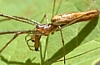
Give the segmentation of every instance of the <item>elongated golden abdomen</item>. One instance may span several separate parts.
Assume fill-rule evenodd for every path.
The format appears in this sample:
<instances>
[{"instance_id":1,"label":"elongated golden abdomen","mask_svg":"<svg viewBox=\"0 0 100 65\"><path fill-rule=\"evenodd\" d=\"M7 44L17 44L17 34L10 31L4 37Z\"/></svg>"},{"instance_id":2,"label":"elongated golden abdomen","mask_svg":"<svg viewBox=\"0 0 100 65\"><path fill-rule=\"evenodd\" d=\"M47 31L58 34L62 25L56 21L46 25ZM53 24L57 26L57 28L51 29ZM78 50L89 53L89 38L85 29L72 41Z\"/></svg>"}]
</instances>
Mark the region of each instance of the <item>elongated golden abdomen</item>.
<instances>
[{"instance_id":1,"label":"elongated golden abdomen","mask_svg":"<svg viewBox=\"0 0 100 65\"><path fill-rule=\"evenodd\" d=\"M62 25L67 24L73 23L71 24L78 22L84 21L91 20L97 17L99 14L100 13L99 10L93 10L89 11L83 12L74 13L60 14L57 15L52 18L51 21L54 25L61 25L64 24Z\"/></svg>"}]
</instances>

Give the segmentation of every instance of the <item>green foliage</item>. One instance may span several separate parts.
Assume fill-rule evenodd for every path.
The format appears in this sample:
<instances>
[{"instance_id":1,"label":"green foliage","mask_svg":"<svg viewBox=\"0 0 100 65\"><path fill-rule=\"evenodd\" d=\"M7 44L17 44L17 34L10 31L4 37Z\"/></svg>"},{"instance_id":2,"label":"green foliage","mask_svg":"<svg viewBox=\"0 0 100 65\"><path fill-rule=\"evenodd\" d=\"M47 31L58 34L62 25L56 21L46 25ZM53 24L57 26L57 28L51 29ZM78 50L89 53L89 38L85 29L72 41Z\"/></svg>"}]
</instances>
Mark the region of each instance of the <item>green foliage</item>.
<instances>
[{"instance_id":1,"label":"green foliage","mask_svg":"<svg viewBox=\"0 0 100 65\"><path fill-rule=\"evenodd\" d=\"M98 59L100 60L100 50L99 52L100 48L100 19L98 18L95 19L90 21L89 21L77 23L69 26L62 29L65 43L66 57L66 65L92 65L96 62L94 61ZM58 32L56 32L52 35L50 35L48 41L47 46L46 47L45 41L46 41L46 37L43 36L41 39L42 53L42 59L41 56L41 52L39 51L30 51L28 48L26 43L24 39L25 35L21 35L17 38L1 53L0 54L1 55L0 60L0 64L3 65L40 65L40 64L47 65L64 65L62 60L57 62L58 59L63 60L63 51L60 33ZM27 17L29 18L37 21L40 22L43 17L44 14L47 14L50 22L52 12L52 8L53 0L15 0L17 1L9 0L0 0L0 12L5 14L12 15ZM59 10L58 13L73 12L79 12L91 10L96 9L100 9L100 0L63 0ZM0 31L17 30L25 30L34 29L34 26L32 26L28 24L18 22L11 20L10 21L2 22L0 22ZM12 35L0 35L0 49L14 36ZM60 1L61 0L57 0L56 8L55 12L57 12ZM47 52L43 51L46 49L44 48L47 47L46 50ZM3 18L1 17L0 17L1 20ZM46 23L45 21L42 23ZM45 56L45 61L44 59Z\"/></svg>"}]
</instances>

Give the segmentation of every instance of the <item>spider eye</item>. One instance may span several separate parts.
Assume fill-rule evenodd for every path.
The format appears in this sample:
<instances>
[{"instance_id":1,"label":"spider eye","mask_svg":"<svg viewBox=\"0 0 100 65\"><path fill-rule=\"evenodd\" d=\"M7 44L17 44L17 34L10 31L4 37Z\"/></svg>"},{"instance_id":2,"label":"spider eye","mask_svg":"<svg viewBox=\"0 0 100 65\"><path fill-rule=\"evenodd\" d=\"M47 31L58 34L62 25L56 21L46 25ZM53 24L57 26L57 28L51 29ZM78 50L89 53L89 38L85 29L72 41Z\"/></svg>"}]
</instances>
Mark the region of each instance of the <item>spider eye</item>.
<instances>
[{"instance_id":1,"label":"spider eye","mask_svg":"<svg viewBox=\"0 0 100 65\"><path fill-rule=\"evenodd\" d=\"M33 42L35 42L35 40L30 40Z\"/></svg>"}]
</instances>

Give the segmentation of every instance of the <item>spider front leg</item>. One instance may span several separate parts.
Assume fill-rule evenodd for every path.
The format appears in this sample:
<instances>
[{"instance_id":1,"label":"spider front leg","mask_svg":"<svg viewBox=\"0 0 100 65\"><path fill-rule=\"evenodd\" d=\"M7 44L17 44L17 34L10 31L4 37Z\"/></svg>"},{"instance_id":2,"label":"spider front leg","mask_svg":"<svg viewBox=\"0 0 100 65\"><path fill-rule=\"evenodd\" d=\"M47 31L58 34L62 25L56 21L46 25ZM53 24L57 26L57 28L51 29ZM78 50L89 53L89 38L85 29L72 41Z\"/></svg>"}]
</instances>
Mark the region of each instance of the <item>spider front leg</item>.
<instances>
[{"instance_id":1,"label":"spider front leg","mask_svg":"<svg viewBox=\"0 0 100 65\"><path fill-rule=\"evenodd\" d=\"M8 41L6 45L0 50L0 53L11 43L14 39L18 37L18 35L23 34L42 34L37 32L38 31L32 30L23 30L21 31L12 31L0 32L0 35L11 34L15 34L12 39Z\"/></svg>"},{"instance_id":2,"label":"spider front leg","mask_svg":"<svg viewBox=\"0 0 100 65\"><path fill-rule=\"evenodd\" d=\"M0 50L0 54L12 41L16 38L17 38L20 33L18 32L16 33L15 34L12 39L8 41L4 47Z\"/></svg>"}]
</instances>

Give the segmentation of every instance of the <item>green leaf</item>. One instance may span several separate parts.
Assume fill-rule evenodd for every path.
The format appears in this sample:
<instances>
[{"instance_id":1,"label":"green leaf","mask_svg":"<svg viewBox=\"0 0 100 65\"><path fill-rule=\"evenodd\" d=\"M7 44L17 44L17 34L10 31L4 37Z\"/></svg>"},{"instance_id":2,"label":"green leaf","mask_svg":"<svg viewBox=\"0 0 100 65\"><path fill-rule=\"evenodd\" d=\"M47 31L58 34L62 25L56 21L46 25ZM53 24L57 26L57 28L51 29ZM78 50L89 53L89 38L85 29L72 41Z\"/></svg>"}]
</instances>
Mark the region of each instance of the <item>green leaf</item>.
<instances>
[{"instance_id":1,"label":"green leaf","mask_svg":"<svg viewBox=\"0 0 100 65\"><path fill-rule=\"evenodd\" d=\"M86 21L74 24L69 26L62 29L63 34L65 43L66 59L66 65L91 65L95 64L97 59L99 59L100 61L100 56L99 52L100 48L100 28L99 30L100 24L100 17L90 21ZM41 65L39 64L48 65L64 65L63 61L59 61L62 60L63 60L63 47L60 32L58 32L60 31L56 32L53 35L51 34L50 33L47 45L46 47L46 38L44 35L41 39L41 42L42 50L35 52L37 51L32 51L28 49L27 45L24 39L26 35L21 35L18 37L7 47L6 48L1 54L0 52L0 64L5 65ZM9 0L10 1L5 0L1 0L0 3L0 12L5 14L12 15L21 16L29 18L38 21L36 22L40 22L43 17L44 14L47 14L49 21L50 22L52 14L52 8L53 0L16 0L17 1ZM62 3L61 2L60 0L57 0L55 9L56 8L55 13L56 12L58 11L57 15L58 14L68 12L81 12L96 9L100 10L100 1L98 0L63 0ZM28 30L32 29L32 31L35 27L28 24L16 21L10 20L11 21L0 22L0 31L8 31L19 30ZM0 49L14 36L12 35L0 35ZM58 8L60 3L62 4L58 10L57 7ZM43 21L43 23L46 23L46 21ZM41 51L42 53L42 59L41 56ZM1 17L0 17L1 20L3 18ZM33 42L32 45L34 44ZM45 61L44 59L45 56ZM45 51L46 49L46 53Z\"/></svg>"}]
</instances>

